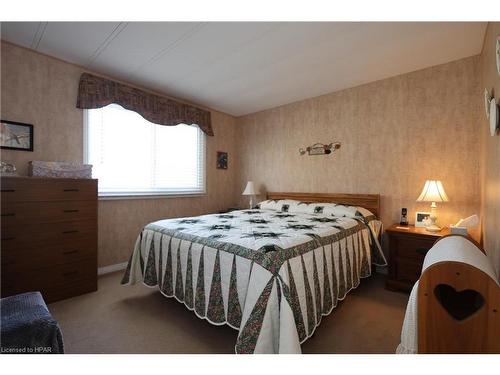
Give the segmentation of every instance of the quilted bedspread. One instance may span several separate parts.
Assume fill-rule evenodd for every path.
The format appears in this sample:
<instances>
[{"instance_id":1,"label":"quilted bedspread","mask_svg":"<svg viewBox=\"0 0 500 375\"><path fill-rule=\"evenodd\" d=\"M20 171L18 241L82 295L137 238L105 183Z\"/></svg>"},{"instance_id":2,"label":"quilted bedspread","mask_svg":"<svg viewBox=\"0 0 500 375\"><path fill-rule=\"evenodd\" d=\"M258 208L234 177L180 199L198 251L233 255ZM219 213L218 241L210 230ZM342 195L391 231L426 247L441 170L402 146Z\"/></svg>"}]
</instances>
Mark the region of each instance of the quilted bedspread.
<instances>
[{"instance_id":1,"label":"quilted bedspread","mask_svg":"<svg viewBox=\"0 0 500 375\"><path fill-rule=\"evenodd\" d=\"M301 353L300 344L312 335L324 315L328 315L350 290L358 286L361 278L370 276L372 264L385 265L386 262L377 240L377 235L381 229L381 223L372 216L354 215L342 215L344 211L329 211L316 203L297 206L299 202L278 201L262 204L256 209L236 211L229 213L157 221L146 226L138 237L121 284L131 284L141 281L148 286L157 287L166 297L174 297L197 315L215 325L227 324L240 331L235 348L236 353Z\"/></svg>"}]
</instances>

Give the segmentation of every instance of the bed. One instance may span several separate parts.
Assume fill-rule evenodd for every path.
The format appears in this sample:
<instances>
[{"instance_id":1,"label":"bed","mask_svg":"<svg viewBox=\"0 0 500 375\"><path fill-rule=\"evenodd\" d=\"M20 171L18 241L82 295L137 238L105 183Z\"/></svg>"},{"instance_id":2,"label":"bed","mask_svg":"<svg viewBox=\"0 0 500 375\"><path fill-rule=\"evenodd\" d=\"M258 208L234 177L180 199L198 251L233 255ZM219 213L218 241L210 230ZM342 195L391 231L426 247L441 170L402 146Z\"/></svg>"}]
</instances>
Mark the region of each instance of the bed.
<instances>
[{"instance_id":1,"label":"bed","mask_svg":"<svg viewBox=\"0 0 500 375\"><path fill-rule=\"evenodd\" d=\"M357 287L361 279L371 275L372 264L384 266L386 262L378 240L383 225L377 218L380 208L380 195L277 193L268 193L267 199L251 209L227 213L175 219L162 220L148 224L139 235L122 281L124 285L141 282L150 287L157 287L163 295L175 298L198 316L216 325L226 324L239 331L235 349L235 353L301 353L300 344L312 336L322 317L330 313L349 291Z\"/></svg>"}]
</instances>

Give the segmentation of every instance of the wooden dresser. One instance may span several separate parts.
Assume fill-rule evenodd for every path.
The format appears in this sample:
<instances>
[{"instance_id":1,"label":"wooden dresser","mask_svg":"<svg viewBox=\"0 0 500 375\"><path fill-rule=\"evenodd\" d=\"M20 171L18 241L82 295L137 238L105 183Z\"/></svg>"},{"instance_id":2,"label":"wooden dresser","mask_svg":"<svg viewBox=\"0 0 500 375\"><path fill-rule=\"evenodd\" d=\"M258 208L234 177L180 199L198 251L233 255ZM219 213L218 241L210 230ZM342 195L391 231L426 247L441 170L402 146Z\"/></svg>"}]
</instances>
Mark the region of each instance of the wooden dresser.
<instances>
[{"instance_id":1,"label":"wooden dresser","mask_svg":"<svg viewBox=\"0 0 500 375\"><path fill-rule=\"evenodd\" d=\"M1 297L29 291L40 291L47 303L97 290L97 180L83 179L20 177L1 177Z\"/></svg>"},{"instance_id":2,"label":"wooden dresser","mask_svg":"<svg viewBox=\"0 0 500 375\"><path fill-rule=\"evenodd\" d=\"M429 232L422 228L417 228L413 226L408 226L407 229L400 229L401 225L395 224L386 230L389 240L389 272L386 287L391 290L410 291L414 284L419 278L421 274L424 259L426 254L438 239L450 233L449 229L445 228L439 232Z\"/></svg>"}]
</instances>

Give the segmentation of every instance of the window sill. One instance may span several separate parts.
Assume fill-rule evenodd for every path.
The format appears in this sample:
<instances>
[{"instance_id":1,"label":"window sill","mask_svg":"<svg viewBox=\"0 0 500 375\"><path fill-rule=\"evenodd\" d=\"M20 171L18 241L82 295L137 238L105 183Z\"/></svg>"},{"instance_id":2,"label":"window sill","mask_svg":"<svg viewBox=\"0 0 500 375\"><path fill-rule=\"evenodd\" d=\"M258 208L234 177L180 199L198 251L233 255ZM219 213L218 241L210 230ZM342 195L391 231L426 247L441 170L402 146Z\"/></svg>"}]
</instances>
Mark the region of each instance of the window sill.
<instances>
[{"instance_id":1,"label":"window sill","mask_svg":"<svg viewBox=\"0 0 500 375\"><path fill-rule=\"evenodd\" d=\"M187 192L183 193L180 192L176 193L98 193L98 200L114 200L147 199L182 198L193 198L205 196L207 195L206 192L201 192L191 193Z\"/></svg>"}]
</instances>

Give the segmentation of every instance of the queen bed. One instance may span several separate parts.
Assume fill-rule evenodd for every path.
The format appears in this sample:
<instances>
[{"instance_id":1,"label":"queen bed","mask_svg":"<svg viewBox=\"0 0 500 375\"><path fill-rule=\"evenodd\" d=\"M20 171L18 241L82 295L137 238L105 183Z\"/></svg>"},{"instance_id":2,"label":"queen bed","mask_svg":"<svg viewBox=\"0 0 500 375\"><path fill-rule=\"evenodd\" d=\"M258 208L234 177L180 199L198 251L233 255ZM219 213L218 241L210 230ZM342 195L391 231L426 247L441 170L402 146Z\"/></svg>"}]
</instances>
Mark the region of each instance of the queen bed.
<instances>
[{"instance_id":1,"label":"queen bed","mask_svg":"<svg viewBox=\"0 0 500 375\"><path fill-rule=\"evenodd\" d=\"M358 286L361 278L368 277L372 271L372 264L383 266L386 262L378 241L382 226L377 217L379 213L379 195L269 193L266 200L251 209L186 218L162 220L148 224L139 235L122 281L126 285L141 281L149 287L157 287L163 295L175 298L198 316L216 325L227 324L240 332L234 349L237 353L301 353L300 344L313 335L323 316L329 314L350 290Z\"/></svg>"}]
</instances>

